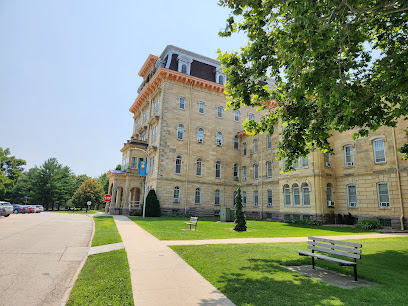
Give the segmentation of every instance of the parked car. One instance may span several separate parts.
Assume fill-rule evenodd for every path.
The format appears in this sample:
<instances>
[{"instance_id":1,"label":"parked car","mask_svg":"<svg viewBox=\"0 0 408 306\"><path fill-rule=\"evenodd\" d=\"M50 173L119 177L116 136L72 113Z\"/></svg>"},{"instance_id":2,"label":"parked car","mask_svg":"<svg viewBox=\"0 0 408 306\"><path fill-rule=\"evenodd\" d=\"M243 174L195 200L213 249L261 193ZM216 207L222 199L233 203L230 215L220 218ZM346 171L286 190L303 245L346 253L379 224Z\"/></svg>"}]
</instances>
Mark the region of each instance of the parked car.
<instances>
[{"instance_id":1,"label":"parked car","mask_svg":"<svg viewBox=\"0 0 408 306\"><path fill-rule=\"evenodd\" d=\"M35 206L38 210L39 211L35 211L39 213L44 211L44 209L42 205L35 205Z\"/></svg>"},{"instance_id":2,"label":"parked car","mask_svg":"<svg viewBox=\"0 0 408 306\"><path fill-rule=\"evenodd\" d=\"M28 207L24 205L16 204L12 204L13 208L13 213L16 214L20 213L24 214L29 212L28 209Z\"/></svg>"},{"instance_id":3,"label":"parked car","mask_svg":"<svg viewBox=\"0 0 408 306\"><path fill-rule=\"evenodd\" d=\"M0 216L4 216L7 217L11 214L13 213L13 206L8 202L4 201L0 201Z\"/></svg>"},{"instance_id":4,"label":"parked car","mask_svg":"<svg viewBox=\"0 0 408 306\"><path fill-rule=\"evenodd\" d=\"M35 211L35 207L31 205L27 205L28 211L30 213L34 213Z\"/></svg>"}]
</instances>

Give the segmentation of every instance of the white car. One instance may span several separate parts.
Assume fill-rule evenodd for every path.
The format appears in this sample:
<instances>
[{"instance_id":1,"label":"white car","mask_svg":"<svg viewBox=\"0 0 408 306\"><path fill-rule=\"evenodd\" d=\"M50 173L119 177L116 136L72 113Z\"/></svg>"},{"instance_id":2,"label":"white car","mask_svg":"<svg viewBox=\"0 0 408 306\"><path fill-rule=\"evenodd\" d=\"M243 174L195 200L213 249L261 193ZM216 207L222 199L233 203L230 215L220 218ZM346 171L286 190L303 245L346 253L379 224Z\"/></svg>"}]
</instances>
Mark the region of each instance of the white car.
<instances>
[{"instance_id":1,"label":"white car","mask_svg":"<svg viewBox=\"0 0 408 306\"><path fill-rule=\"evenodd\" d=\"M13 213L13 206L8 202L4 201L0 201L0 216L4 216L7 217L11 214Z\"/></svg>"},{"instance_id":2,"label":"white car","mask_svg":"<svg viewBox=\"0 0 408 306\"><path fill-rule=\"evenodd\" d=\"M39 213L44 211L44 209L42 205L34 205L36 209L36 210L34 211Z\"/></svg>"}]
</instances>

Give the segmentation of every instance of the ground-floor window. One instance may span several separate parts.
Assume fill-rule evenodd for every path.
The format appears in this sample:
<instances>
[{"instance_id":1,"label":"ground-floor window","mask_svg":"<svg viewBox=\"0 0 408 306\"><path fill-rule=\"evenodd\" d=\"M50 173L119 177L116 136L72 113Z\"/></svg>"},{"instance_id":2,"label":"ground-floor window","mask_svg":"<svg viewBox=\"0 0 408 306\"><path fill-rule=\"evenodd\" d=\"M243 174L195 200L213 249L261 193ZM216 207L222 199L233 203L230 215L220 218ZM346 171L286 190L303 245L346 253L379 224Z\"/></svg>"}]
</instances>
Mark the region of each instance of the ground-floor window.
<instances>
[{"instance_id":1,"label":"ground-floor window","mask_svg":"<svg viewBox=\"0 0 408 306\"><path fill-rule=\"evenodd\" d=\"M386 183L382 182L377 184L378 199L379 203L379 207L382 208L386 207L390 207L390 201L389 194L388 183Z\"/></svg>"},{"instance_id":2,"label":"ground-floor window","mask_svg":"<svg viewBox=\"0 0 408 306\"><path fill-rule=\"evenodd\" d=\"M254 192L254 206L257 207L258 205L258 192L256 189Z\"/></svg>"},{"instance_id":3,"label":"ground-floor window","mask_svg":"<svg viewBox=\"0 0 408 306\"><path fill-rule=\"evenodd\" d=\"M216 190L215 191L215 205L220 205L220 190L218 189Z\"/></svg>"},{"instance_id":4,"label":"ground-floor window","mask_svg":"<svg viewBox=\"0 0 408 306\"><path fill-rule=\"evenodd\" d=\"M180 202L180 189L177 185L175 188L174 186L173 201L174 202Z\"/></svg>"},{"instance_id":5,"label":"ground-floor window","mask_svg":"<svg viewBox=\"0 0 408 306\"><path fill-rule=\"evenodd\" d=\"M267 190L267 206L270 207L272 206L272 190Z\"/></svg>"},{"instance_id":6,"label":"ground-floor window","mask_svg":"<svg viewBox=\"0 0 408 306\"><path fill-rule=\"evenodd\" d=\"M200 188L196 188L195 193L195 204L200 204L201 202L201 192Z\"/></svg>"},{"instance_id":7,"label":"ground-floor window","mask_svg":"<svg viewBox=\"0 0 408 306\"><path fill-rule=\"evenodd\" d=\"M347 193L348 203L348 207L351 208L357 207L357 198L356 189L356 185L352 184L348 185L347 186Z\"/></svg>"}]
</instances>

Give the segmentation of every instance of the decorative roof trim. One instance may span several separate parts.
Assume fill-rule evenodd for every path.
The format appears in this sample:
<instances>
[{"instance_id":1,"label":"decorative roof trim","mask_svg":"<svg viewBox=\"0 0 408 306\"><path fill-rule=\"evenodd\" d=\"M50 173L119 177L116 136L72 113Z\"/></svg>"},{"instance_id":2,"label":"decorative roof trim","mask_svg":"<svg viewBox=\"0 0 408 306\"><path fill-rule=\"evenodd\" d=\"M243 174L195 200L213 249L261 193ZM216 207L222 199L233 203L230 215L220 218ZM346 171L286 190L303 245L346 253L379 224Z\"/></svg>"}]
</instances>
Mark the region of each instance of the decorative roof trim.
<instances>
[{"instance_id":1,"label":"decorative roof trim","mask_svg":"<svg viewBox=\"0 0 408 306\"><path fill-rule=\"evenodd\" d=\"M161 83L164 79L168 79L183 83L186 85L192 85L199 88L205 89L219 93L219 94L224 93L225 88L224 85L209 81L196 77L161 67L157 71L151 80L145 86L133 103L129 110L130 112L135 113L137 110L143 103L153 92Z\"/></svg>"},{"instance_id":2,"label":"decorative roof trim","mask_svg":"<svg viewBox=\"0 0 408 306\"><path fill-rule=\"evenodd\" d=\"M144 78L145 77L147 73L150 69L155 63L159 57L156 55L150 54L143 65L138 74L140 76Z\"/></svg>"}]
</instances>

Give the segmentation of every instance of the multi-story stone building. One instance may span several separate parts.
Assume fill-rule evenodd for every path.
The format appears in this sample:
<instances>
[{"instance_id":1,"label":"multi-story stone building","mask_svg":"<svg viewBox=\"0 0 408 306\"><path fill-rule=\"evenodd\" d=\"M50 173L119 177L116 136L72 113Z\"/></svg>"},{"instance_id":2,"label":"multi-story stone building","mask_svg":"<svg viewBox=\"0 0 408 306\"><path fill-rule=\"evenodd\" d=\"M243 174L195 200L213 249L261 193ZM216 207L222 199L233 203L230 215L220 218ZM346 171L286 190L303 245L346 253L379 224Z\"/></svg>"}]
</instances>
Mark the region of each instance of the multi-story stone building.
<instances>
[{"instance_id":1,"label":"multi-story stone building","mask_svg":"<svg viewBox=\"0 0 408 306\"><path fill-rule=\"evenodd\" d=\"M383 127L368 137L352 140L353 131L342 133L334 132L330 141L335 154L329 155L317 151L295 164L296 171L282 173L284 161L276 161L276 147L282 128L276 125L274 135L249 136L244 133L242 124L248 117L258 119L265 113L257 112L253 108L243 107L238 111L225 110L226 101L223 85L226 79L219 61L173 46L168 45L160 56L150 54L138 74L144 79L138 90L138 95L129 110L134 114L134 129L131 137L122 149L122 171L109 171L110 186L109 191L113 197L113 206L120 208L126 213L128 208L136 207L143 202L145 177L138 175L139 160L146 160L148 150L147 189L155 189L163 212L213 215L218 213L221 207L233 207L235 190L240 182L247 218L278 221L288 218L318 219L327 222L336 222L336 216L350 213L357 218L377 218L385 226L401 227L408 207L408 163L396 149L408 141L407 137L403 130L407 128L407 123L401 119L397 128Z\"/></svg>"}]
</instances>

